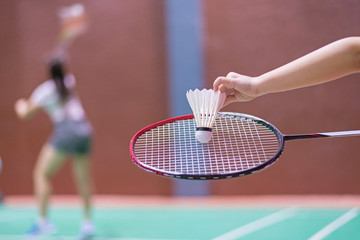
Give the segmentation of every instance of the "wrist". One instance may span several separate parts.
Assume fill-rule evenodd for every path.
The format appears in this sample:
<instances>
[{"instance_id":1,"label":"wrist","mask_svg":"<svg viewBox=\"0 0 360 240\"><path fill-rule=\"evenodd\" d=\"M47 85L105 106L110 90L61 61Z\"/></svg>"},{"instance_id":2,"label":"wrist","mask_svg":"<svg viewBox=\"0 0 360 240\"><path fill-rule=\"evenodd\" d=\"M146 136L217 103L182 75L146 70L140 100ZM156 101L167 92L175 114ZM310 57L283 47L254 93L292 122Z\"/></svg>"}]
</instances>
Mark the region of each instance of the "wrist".
<instances>
[{"instance_id":1,"label":"wrist","mask_svg":"<svg viewBox=\"0 0 360 240\"><path fill-rule=\"evenodd\" d=\"M263 85L264 79L263 75L256 77L253 78L252 85L252 92L255 97L258 97L266 94L267 92L265 90Z\"/></svg>"}]
</instances>

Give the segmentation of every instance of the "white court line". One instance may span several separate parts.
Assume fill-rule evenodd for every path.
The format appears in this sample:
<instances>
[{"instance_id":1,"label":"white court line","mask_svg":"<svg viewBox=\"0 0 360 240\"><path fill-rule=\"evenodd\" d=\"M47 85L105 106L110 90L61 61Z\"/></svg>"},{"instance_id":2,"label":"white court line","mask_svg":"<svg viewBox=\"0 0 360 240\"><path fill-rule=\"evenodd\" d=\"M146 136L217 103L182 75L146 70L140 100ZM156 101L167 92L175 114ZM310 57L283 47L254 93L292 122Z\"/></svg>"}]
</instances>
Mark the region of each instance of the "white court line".
<instances>
[{"instance_id":1,"label":"white court line","mask_svg":"<svg viewBox=\"0 0 360 240\"><path fill-rule=\"evenodd\" d=\"M277 212L259 219L255 221L249 223L231 231L217 237L212 240L230 240L239 238L254 232L261 229L279 222L291 217L295 214L296 207L290 207Z\"/></svg>"},{"instance_id":2,"label":"white court line","mask_svg":"<svg viewBox=\"0 0 360 240\"><path fill-rule=\"evenodd\" d=\"M314 235L307 240L319 240L323 239L334 231L354 218L358 215L358 210L357 208L353 208L326 226Z\"/></svg>"}]
</instances>

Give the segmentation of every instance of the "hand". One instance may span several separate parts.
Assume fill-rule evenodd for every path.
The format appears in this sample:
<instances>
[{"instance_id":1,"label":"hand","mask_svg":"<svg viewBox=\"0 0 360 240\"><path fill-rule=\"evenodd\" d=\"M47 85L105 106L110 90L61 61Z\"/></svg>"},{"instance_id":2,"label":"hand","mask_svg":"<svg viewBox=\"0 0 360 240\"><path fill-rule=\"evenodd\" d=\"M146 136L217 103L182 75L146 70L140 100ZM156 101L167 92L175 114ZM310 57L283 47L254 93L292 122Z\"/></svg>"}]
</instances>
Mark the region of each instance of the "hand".
<instances>
[{"instance_id":1,"label":"hand","mask_svg":"<svg viewBox=\"0 0 360 240\"><path fill-rule=\"evenodd\" d=\"M256 88L256 78L254 78L236 73L230 71L226 77L220 76L214 81L213 86L214 91L220 90L222 92L232 92L227 97L225 101L224 106L234 102L243 102L252 100L258 96Z\"/></svg>"},{"instance_id":2,"label":"hand","mask_svg":"<svg viewBox=\"0 0 360 240\"><path fill-rule=\"evenodd\" d=\"M22 99L18 99L15 103L15 112L16 112L18 116L23 116L26 112L28 107L27 102L25 99L21 98Z\"/></svg>"}]
</instances>

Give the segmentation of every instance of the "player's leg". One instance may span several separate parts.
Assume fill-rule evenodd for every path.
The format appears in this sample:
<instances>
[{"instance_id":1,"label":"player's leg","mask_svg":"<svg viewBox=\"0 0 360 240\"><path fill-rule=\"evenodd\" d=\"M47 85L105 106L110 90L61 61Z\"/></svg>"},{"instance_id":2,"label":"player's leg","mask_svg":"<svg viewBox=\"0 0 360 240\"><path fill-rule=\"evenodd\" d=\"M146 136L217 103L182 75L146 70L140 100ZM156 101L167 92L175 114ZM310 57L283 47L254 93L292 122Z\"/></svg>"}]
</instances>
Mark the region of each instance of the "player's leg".
<instances>
[{"instance_id":1,"label":"player's leg","mask_svg":"<svg viewBox=\"0 0 360 240\"><path fill-rule=\"evenodd\" d=\"M91 218L91 189L90 164L90 160L88 155L83 154L81 155L77 155L73 156L73 170L74 176L79 193L81 196L84 208L84 218L88 220Z\"/></svg>"},{"instance_id":2,"label":"player's leg","mask_svg":"<svg viewBox=\"0 0 360 240\"><path fill-rule=\"evenodd\" d=\"M91 202L92 187L91 176L91 162L88 154L78 154L73 156L73 168L74 176L77 186L80 195L83 203L84 219L80 231L80 236L84 239L94 234L94 227L91 220L91 207L92 209Z\"/></svg>"},{"instance_id":3,"label":"player's leg","mask_svg":"<svg viewBox=\"0 0 360 240\"><path fill-rule=\"evenodd\" d=\"M27 233L33 235L48 234L52 234L55 230L54 226L47 219L48 215L47 211L49 199L51 193L51 189L52 185L51 182L53 177L64 163L67 155L63 152L57 150L50 144L46 143L42 148L38 157L34 170L33 174L34 182L34 189L40 215L38 221L34 225Z\"/></svg>"},{"instance_id":4,"label":"player's leg","mask_svg":"<svg viewBox=\"0 0 360 240\"><path fill-rule=\"evenodd\" d=\"M34 172L35 194L39 205L40 215L43 219L47 217L47 208L49 197L51 193L52 187L51 181L56 172L57 172L66 160L66 155L64 152L58 151L50 144L46 143L41 150L37 162L35 166Z\"/></svg>"}]
</instances>

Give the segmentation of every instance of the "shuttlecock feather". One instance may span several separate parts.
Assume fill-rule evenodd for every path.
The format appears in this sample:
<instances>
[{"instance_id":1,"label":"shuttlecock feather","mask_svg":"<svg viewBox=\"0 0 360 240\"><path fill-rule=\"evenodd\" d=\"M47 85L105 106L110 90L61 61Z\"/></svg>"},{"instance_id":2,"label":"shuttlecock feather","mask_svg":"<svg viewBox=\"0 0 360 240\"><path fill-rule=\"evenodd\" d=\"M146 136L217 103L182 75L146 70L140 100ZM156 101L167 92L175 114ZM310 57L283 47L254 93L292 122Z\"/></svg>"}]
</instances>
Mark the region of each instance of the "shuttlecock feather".
<instances>
[{"instance_id":1,"label":"shuttlecock feather","mask_svg":"<svg viewBox=\"0 0 360 240\"><path fill-rule=\"evenodd\" d=\"M211 89L204 89L200 91L199 89L195 89L194 91L192 90L187 91L186 96L190 106L193 112L196 125L196 130L195 135L196 139L202 143L206 143L210 141L212 137L212 128L216 118L217 114L224 104L226 98L226 94L219 91L215 91Z\"/></svg>"}]
</instances>

